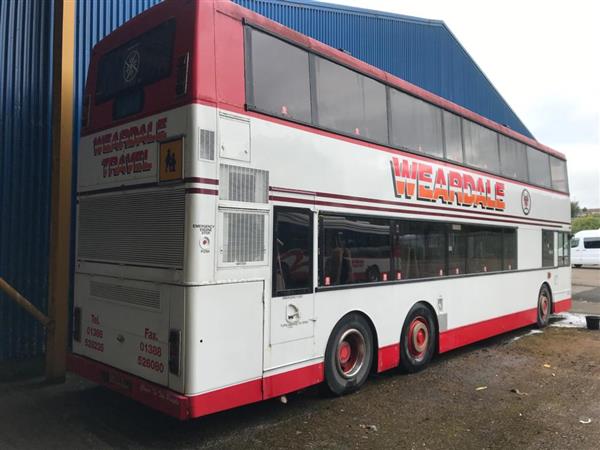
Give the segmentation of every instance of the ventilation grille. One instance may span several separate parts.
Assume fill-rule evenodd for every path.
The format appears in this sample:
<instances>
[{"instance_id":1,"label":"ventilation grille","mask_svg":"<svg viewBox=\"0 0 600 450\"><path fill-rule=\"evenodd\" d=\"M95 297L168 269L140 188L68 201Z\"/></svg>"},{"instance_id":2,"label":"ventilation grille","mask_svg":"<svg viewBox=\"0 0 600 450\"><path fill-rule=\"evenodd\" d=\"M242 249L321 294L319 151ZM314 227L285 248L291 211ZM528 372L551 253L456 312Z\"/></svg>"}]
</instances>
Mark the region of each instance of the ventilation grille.
<instances>
[{"instance_id":1,"label":"ventilation grille","mask_svg":"<svg viewBox=\"0 0 600 450\"><path fill-rule=\"evenodd\" d=\"M220 192L220 199L243 202L260 203L267 203L268 195L268 172L263 170L254 169L243 167L228 165L221 165L220 172L221 177Z\"/></svg>"},{"instance_id":2,"label":"ventilation grille","mask_svg":"<svg viewBox=\"0 0 600 450\"><path fill-rule=\"evenodd\" d=\"M214 152L215 154L215 132L210 130L200 129L200 158L213 161L215 157Z\"/></svg>"},{"instance_id":3,"label":"ventilation grille","mask_svg":"<svg viewBox=\"0 0 600 450\"><path fill-rule=\"evenodd\" d=\"M133 287L124 286L100 282L94 281L90 281L90 296L101 299L105 299L119 302L156 309L160 310L160 292L156 290Z\"/></svg>"},{"instance_id":4,"label":"ventilation grille","mask_svg":"<svg viewBox=\"0 0 600 450\"><path fill-rule=\"evenodd\" d=\"M260 262L265 261L265 243L264 239L265 223L265 214L252 212L224 212L223 217L224 232L223 243L223 263L237 263Z\"/></svg>"},{"instance_id":5,"label":"ventilation grille","mask_svg":"<svg viewBox=\"0 0 600 450\"><path fill-rule=\"evenodd\" d=\"M183 264L184 244L184 203L185 193L183 189L128 193L98 197L84 197L79 200L78 258L84 260L155 266L162 267L181 268Z\"/></svg>"}]
</instances>

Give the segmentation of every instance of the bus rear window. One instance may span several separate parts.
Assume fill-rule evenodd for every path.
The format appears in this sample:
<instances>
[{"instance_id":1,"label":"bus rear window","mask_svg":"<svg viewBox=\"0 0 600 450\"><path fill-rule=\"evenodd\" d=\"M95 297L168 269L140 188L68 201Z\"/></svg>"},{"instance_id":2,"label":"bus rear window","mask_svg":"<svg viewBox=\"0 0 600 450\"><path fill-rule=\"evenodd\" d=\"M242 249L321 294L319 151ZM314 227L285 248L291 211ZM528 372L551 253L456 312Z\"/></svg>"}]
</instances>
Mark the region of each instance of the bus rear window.
<instances>
[{"instance_id":1,"label":"bus rear window","mask_svg":"<svg viewBox=\"0 0 600 450\"><path fill-rule=\"evenodd\" d=\"M100 59L97 76L95 99L97 104L107 101L126 91L156 82L168 76L171 71L175 24L175 20L171 19L106 54Z\"/></svg>"}]
</instances>

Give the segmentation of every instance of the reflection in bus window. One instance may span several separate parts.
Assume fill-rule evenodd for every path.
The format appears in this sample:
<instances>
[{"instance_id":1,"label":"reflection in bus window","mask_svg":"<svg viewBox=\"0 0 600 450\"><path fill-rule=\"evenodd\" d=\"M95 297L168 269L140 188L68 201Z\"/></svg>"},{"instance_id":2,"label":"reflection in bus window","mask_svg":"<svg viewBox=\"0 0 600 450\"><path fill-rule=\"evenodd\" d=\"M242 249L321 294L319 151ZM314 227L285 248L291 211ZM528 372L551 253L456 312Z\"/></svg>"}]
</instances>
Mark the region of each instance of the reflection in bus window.
<instances>
[{"instance_id":1,"label":"reflection in bus window","mask_svg":"<svg viewBox=\"0 0 600 450\"><path fill-rule=\"evenodd\" d=\"M323 266L321 285L335 285L381 281L388 281L390 274L390 264L391 258L389 221L380 219L336 216L322 216L321 227L321 247Z\"/></svg>"},{"instance_id":2,"label":"reflection in bus window","mask_svg":"<svg viewBox=\"0 0 600 450\"><path fill-rule=\"evenodd\" d=\"M278 296L300 294L312 291L312 212L306 209L286 208L276 207L274 212L273 273L273 296Z\"/></svg>"}]
</instances>

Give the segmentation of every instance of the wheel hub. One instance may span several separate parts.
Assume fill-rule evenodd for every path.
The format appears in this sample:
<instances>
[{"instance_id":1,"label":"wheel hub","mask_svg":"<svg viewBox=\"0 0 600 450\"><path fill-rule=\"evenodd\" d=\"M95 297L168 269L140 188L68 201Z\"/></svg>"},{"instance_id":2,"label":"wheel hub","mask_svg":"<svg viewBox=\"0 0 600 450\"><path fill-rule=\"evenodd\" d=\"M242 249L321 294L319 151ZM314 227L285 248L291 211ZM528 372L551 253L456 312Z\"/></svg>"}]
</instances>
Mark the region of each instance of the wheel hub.
<instances>
[{"instance_id":1,"label":"wheel hub","mask_svg":"<svg viewBox=\"0 0 600 450\"><path fill-rule=\"evenodd\" d=\"M409 326L408 341L408 349L411 356L416 359L421 359L424 357L428 347L429 341L429 327L425 318L419 316L414 319Z\"/></svg>"},{"instance_id":2,"label":"wheel hub","mask_svg":"<svg viewBox=\"0 0 600 450\"><path fill-rule=\"evenodd\" d=\"M544 294L542 294L540 298L540 310L542 319L546 318L549 312L549 298Z\"/></svg>"},{"instance_id":3,"label":"wheel hub","mask_svg":"<svg viewBox=\"0 0 600 450\"><path fill-rule=\"evenodd\" d=\"M366 356L366 347L365 338L359 330L355 329L349 329L344 332L338 341L337 350L337 364L339 372L344 378L350 378L354 376L360 371L364 364Z\"/></svg>"}]
</instances>

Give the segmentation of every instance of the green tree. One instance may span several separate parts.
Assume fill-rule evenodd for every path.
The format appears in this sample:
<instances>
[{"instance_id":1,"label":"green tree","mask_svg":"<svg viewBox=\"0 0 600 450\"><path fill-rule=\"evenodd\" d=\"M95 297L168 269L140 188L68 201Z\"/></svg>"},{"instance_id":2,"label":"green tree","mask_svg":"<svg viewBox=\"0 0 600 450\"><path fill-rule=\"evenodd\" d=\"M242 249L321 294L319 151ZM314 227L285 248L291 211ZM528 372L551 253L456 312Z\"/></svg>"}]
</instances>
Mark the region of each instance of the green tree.
<instances>
[{"instance_id":1,"label":"green tree","mask_svg":"<svg viewBox=\"0 0 600 450\"><path fill-rule=\"evenodd\" d=\"M587 216L579 217L572 219L572 233L574 234L578 232L578 231L600 229L600 215L589 215Z\"/></svg>"},{"instance_id":2,"label":"green tree","mask_svg":"<svg viewBox=\"0 0 600 450\"><path fill-rule=\"evenodd\" d=\"M573 218L577 217L581 210L579 206L579 202L577 201L571 201L571 217Z\"/></svg>"}]
</instances>

